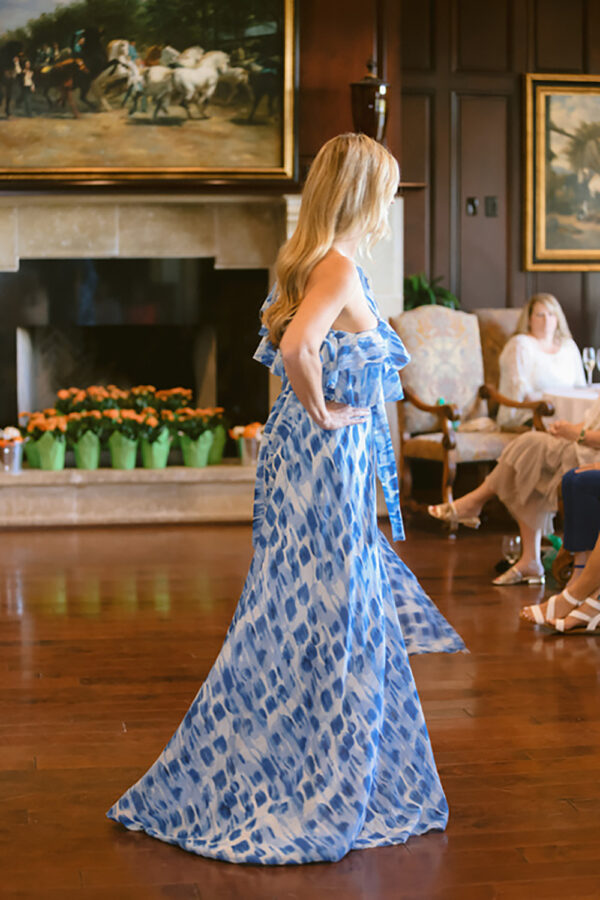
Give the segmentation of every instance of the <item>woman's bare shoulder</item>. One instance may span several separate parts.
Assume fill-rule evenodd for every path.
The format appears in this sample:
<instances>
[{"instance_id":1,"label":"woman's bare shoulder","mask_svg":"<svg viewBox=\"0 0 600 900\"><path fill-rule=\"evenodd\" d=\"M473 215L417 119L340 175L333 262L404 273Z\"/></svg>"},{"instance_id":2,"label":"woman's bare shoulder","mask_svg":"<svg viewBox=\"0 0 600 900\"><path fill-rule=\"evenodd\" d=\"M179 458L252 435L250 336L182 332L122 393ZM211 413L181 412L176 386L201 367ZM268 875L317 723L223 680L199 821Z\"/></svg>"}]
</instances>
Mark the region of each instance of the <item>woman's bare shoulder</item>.
<instances>
[{"instance_id":1,"label":"woman's bare shoulder","mask_svg":"<svg viewBox=\"0 0 600 900\"><path fill-rule=\"evenodd\" d=\"M309 278L308 286L313 287L319 283L326 283L330 289L333 287L343 291L355 285L359 278L356 266L352 260L332 249L314 267Z\"/></svg>"}]
</instances>

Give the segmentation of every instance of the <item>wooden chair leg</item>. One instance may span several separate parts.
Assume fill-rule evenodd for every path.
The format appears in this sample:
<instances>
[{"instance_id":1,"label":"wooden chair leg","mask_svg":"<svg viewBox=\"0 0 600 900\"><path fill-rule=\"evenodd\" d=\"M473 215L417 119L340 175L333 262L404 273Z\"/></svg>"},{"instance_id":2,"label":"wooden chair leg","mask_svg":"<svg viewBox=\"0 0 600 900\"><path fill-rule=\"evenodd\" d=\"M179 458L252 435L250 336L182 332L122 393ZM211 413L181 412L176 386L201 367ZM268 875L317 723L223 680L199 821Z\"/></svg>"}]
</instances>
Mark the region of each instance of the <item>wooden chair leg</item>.
<instances>
[{"instance_id":1,"label":"wooden chair leg","mask_svg":"<svg viewBox=\"0 0 600 900\"><path fill-rule=\"evenodd\" d=\"M570 579L573 571L574 556L563 547L558 552L552 563L551 571L553 576L562 590Z\"/></svg>"},{"instance_id":2,"label":"wooden chair leg","mask_svg":"<svg viewBox=\"0 0 600 900\"><path fill-rule=\"evenodd\" d=\"M401 501L407 501L411 498L413 483L412 472L410 460L406 458L402 458L400 462L400 483Z\"/></svg>"},{"instance_id":3,"label":"wooden chair leg","mask_svg":"<svg viewBox=\"0 0 600 900\"><path fill-rule=\"evenodd\" d=\"M452 488L456 477L456 470L457 468L455 455L451 450L445 454L443 462L442 483L442 497L444 502L453 503L453 492ZM449 525L449 539L455 539L457 535L458 527L457 523Z\"/></svg>"}]
</instances>

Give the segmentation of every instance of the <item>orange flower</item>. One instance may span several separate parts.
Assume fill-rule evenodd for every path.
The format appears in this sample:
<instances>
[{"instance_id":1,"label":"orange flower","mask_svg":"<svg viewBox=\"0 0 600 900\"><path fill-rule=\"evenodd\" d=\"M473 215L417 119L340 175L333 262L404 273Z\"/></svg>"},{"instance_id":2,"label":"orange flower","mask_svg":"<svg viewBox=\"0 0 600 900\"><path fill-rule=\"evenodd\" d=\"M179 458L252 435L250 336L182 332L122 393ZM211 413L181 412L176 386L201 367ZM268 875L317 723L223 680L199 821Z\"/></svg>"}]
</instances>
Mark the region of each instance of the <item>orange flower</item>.
<instances>
[{"instance_id":1,"label":"orange flower","mask_svg":"<svg viewBox=\"0 0 600 900\"><path fill-rule=\"evenodd\" d=\"M120 417L120 411L115 409L107 409L101 413L106 417L117 421Z\"/></svg>"},{"instance_id":2,"label":"orange flower","mask_svg":"<svg viewBox=\"0 0 600 900\"><path fill-rule=\"evenodd\" d=\"M158 426L159 424L159 420L154 416L150 416L146 419L146 423L149 427L154 428Z\"/></svg>"},{"instance_id":3,"label":"orange flower","mask_svg":"<svg viewBox=\"0 0 600 900\"><path fill-rule=\"evenodd\" d=\"M248 425L244 428L243 437L246 438L251 438L258 437L261 433L263 428L262 424L258 422L255 422Z\"/></svg>"},{"instance_id":4,"label":"orange flower","mask_svg":"<svg viewBox=\"0 0 600 900\"><path fill-rule=\"evenodd\" d=\"M58 391L57 396L60 399L69 399L70 395L70 391L66 389L63 389Z\"/></svg>"}]
</instances>

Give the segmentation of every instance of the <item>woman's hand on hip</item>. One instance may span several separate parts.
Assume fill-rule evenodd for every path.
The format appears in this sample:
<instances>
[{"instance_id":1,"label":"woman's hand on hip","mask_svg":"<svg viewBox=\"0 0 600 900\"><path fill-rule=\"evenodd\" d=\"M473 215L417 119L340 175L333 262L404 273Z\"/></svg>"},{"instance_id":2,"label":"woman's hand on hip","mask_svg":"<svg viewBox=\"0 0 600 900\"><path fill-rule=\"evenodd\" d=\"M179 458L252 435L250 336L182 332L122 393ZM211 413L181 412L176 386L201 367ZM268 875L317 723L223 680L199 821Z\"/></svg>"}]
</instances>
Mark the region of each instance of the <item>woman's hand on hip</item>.
<instances>
[{"instance_id":1,"label":"woman's hand on hip","mask_svg":"<svg viewBox=\"0 0 600 900\"><path fill-rule=\"evenodd\" d=\"M371 415L371 409L358 407L331 401L325 403L327 412L327 416L325 420L319 423L324 430L334 430L352 425L361 424L368 420Z\"/></svg>"}]
</instances>

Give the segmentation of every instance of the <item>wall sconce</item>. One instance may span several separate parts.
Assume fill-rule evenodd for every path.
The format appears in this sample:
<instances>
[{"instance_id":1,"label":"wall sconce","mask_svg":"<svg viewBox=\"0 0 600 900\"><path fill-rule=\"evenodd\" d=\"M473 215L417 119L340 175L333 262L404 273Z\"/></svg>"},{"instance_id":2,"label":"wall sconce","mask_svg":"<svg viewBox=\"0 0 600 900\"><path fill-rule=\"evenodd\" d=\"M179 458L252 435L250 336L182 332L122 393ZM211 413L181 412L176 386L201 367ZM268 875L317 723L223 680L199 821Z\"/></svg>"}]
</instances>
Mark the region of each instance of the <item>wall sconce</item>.
<instances>
[{"instance_id":1,"label":"wall sconce","mask_svg":"<svg viewBox=\"0 0 600 900\"><path fill-rule=\"evenodd\" d=\"M387 121L388 109L388 83L379 79L375 73L376 63L372 58L367 61L367 74L358 82L350 83L353 121L355 131L366 134L380 142L384 139Z\"/></svg>"}]
</instances>

